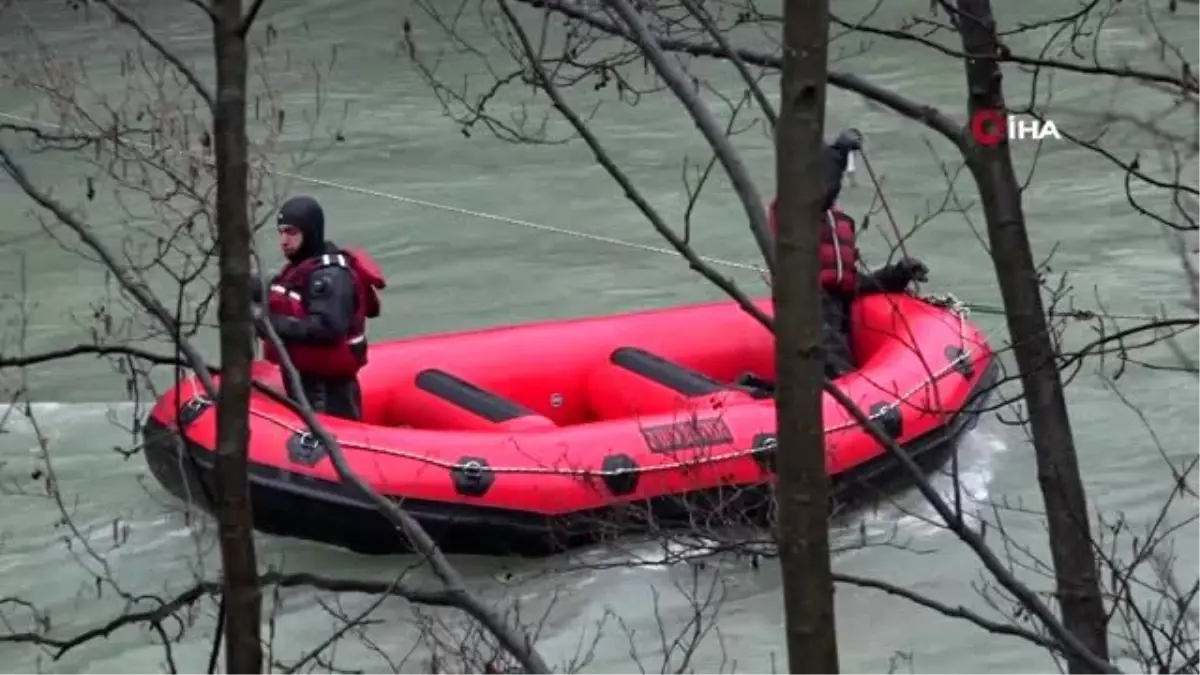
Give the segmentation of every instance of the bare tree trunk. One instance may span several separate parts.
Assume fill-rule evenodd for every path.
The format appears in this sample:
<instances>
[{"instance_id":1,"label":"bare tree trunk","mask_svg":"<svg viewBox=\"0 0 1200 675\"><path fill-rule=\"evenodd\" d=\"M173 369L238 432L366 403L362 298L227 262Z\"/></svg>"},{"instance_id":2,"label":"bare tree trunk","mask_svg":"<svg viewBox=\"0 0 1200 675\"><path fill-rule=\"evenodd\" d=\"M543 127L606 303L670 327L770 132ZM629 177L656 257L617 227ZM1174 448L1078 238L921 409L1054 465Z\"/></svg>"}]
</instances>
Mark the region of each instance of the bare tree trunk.
<instances>
[{"instance_id":1,"label":"bare tree trunk","mask_svg":"<svg viewBox=\"0 0 1200 675\"><path fill-rule=\"evenodd\" d=\"M778 210L777 259L773 288L778 386L777 390L779 542L790 673L836 673L839 669L835 626L828 526L829 487L826 472L822 411L823 360L820 345L820 295L818 279L818 249L820 226L823 221L821 163L826 95L828 0L787 0L784 9L784 55L781 85L782 104L776 131L776 157Z\"/></svg>"},{"instance_id":2,"label":"bare tree trunk","mask_svg":"<svg viewBox=\"0 0 1200 675\"><path fill-rule=\"evenodd\" d=\"M1049 541L1056 579L1056 589L1064 626L1100 659L1109 660L1105 611L1088 517L1088 508L1063 389L1042 302L1039 281L1023 215L1020 190L1006 140L993 147L977 146L967 154L969 165L979 187L988 227L989 240L1030 420L1039 482L1047 513ZM958 26L966 54L997 54L1000 50L990 0L958 0ZM981 109L1005 110L1000 68L994 60L982 58L966 60L970 115ZM1094 672L1085 660L1070 657L1069 668L1072 673Z\"/></svg>"},{"instance_id":3,"label":"bare tree trunk","mask_svg":"<svg viewBox=\"0 0 1200 675\"><path fill-rule=\"evenodd\" d=\"M217 187L217 232L219 247L219 304L220 348L222 372L217 404L216 493L223 573L224 631L227 673L261 673L263 655L260 637L261 606L248 479L249 405L255 333L251 305L251 228L249 220L246 119L247 49L242 29L241 0L214 0L214 47L217 73L213 116Z\"/></svg>"}]
</instances>

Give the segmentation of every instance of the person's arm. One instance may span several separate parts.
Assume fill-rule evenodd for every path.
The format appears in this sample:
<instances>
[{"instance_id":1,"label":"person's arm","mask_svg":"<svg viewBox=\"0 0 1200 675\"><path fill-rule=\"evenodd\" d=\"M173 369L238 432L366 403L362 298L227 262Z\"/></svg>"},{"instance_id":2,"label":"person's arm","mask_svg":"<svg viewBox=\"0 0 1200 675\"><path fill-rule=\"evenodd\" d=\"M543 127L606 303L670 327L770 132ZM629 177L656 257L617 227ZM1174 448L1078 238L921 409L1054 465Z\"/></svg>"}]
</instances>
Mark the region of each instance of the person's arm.
<instances>
[{"instance_id":1,"label":"person's arm","mask_svg":"<svg viewBox=\"0 0 1200 675\"><path fill-rule=\"evenodd\" d=\"M330 266L318 270L311 275L305 297L308 315L303 318L270 315L271 325L284 342L316 343L334 343L347 339L352 326L356 300L356 290L353 277L349 271L342 267Z\"/></svg>"},{"instance_id":2,"label":"person's arm","mask_svg":"<svg viewBox=\"0 0 1200 675\"><path fill-rule=\"evenodd\" d=\"M827 211L831 209L840 195L844 175L848 161L849 150L830 145L824 148L822 159L822 210Z\"/></svg>"},{"instance_id":3,"label":"person's arm","mask_svg":"<svg viewBox=\"0 0 1200 675\"><path fill-rule=\"evenodd\" d=\"M862 133L855 129L847 129L839 134L837 138L823 149L822 158L822 170L823 190L822 209L827 211L832 208L840 195L841 188L851 152L862 149Z\"/></svg>"},{"instance_id":4,"label":"person's arm","mask_svg":"<svg viewBox=\"0 0 1200 675\"><path fill-rule=\"evenodd\" d=\"M921 261L906 259L893 264L885 266L873 272L863 273L858 276L857 293L863 295L875 293L894 293L901 292L913 281L923 282L927 280L928 269Z\"/></svg>"}]
</instances>

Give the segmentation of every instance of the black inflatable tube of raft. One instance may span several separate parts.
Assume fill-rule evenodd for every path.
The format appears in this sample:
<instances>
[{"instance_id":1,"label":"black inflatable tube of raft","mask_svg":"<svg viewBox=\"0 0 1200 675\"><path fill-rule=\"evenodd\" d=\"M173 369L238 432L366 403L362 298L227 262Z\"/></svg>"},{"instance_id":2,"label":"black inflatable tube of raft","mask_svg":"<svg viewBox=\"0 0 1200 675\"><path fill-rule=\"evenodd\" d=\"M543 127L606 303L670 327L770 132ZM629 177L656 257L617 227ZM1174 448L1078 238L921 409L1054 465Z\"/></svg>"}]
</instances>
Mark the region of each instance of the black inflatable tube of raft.
<instances>
[{"instance_id":1,"label":"black inflatable tube of raft","mask_svg":"<svg viewBox=\"0 0 1200 675\"><path fill-rule=\"evenodd\" d=\"M558 517L480 506L463 505L405 499L404 506L430 533L446 552L497 555L543 556L611 537L646 531L647 520L657 527L688 524L697 509L721 507L724 513L737 513L748 521L759 521L771 502L768 485L751 488L724 488L693 493L685 497L665 496L637 504ZM256 529L265 533L322 542L365 554L391 554L407 552L407 545L391 524L350 487L259 464L252 464L250 479ZM212 494L212 452L189 441L186 446L189 457L180 458L176 432L152 418L144 425L144 450L149 469L166 490L178 498L204 501L200 495ZM996 379L997 365L994 361L969 398L971 404L946 425L906 445L905 449L927 472L937 469L950 455L959 437L977 423ZM834 478L835 512L911 483L911 477L887 454Z\"/></svg>"},{"instance_id":2,"label":"black inflatable tube of raft","mask_svg":"<svg viewBox=\"0 0 1200 675\"><path fill-rule=\"evenodd\" d=\"M415 378L416 387L428 393L491 422L500 423L521 417L538 414L523 405L482 388L470 382L439 369L424 369Z\"/></svg>"},{"instance_id":3,"label":"black inflatable tube of raft","mask_svg":"<svg viewBox=\"0 0 1200 675\"><path fill-rule=\"evenodd\" d=\"M722 384L704 374L681 365L641 348L626 346L615 349L610 356L610 362L619 367L655 382L689 398L714 394L720 392L730 390L730 386Z\"/></svg>"}]
</instances>

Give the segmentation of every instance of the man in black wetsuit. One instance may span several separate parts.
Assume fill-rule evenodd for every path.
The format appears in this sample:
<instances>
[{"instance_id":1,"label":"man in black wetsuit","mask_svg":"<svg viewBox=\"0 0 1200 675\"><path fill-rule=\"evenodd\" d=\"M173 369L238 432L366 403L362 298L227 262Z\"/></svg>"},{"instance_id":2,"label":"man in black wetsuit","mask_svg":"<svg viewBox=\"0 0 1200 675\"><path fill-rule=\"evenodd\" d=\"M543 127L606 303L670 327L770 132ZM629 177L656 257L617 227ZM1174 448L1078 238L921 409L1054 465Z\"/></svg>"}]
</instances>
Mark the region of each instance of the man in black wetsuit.
<instances>
[{"instance_id":1,"label":"man in black wetsuit","mask_svg":"<svg viewBox=\"0 0 1200 675\"><path fill-rule=\"evenodd\" d=\"M272 279L264 317L278 335L299 375L305 395L315 411L350 419L361 419L362 407L357 372L367 363L366 318L379 315L379 304L375 289L383 287L383 280L373 262L364 253L347 251L326 240L323 209L315 199L304 195L287 199L279 211L277 223L281 249L288 262L281 272ZM280 364L279 354L264 334L265 359ZM289 395L296 397L286 376L284 380ZM256 282L258 293L261 297L261 286Z\"/></svg>"},{"instance_id":2,"label":"man in black wetsuit","mask_svg":"<svg viewBox=\"0 0 1200 675\"><path fill-rule=\"evenodd\" d=\"M864 294L900 292L913 281L925 281L928 271L923 262L905 259L871 273L858 271L859 257L854 220L835 206L851 153L862 149L862 135L857 129L849 129L841 133L824 151L822 159L823 187L822 207L826 214L820 233L819 254L821 294L822 344L825 361L826 378L834 379L854 369L855 365L849 340L850 322L850 306L854 298ZM738 378L738 383L767 394L773 391L773 384L748 373ZM772 201L769 214L772 233L777 229L777 201Z\"/></svg>"},{"instance_id":3,"label":"man in black wetsuit","mask_svg":"<svg viewBox=\"0 0 1200 675\"><path fill-rule=\"evenodd\" d=\"M902 291L913 281L923 282L927 279L928 269L921 261L906 259L872 272L858 273L859 257L855 220L835 207L851 153L862 149L862 133L855 129L848 129L840 134L824 151L824 194L822 207L826 214L826 227L822 227L820 245L820 281L822 289L822 345L825 356L826 376L833 379L856 368L849 342L851 302L858 296L876 293L893 293Z\"/></svg>"}]
</instances>

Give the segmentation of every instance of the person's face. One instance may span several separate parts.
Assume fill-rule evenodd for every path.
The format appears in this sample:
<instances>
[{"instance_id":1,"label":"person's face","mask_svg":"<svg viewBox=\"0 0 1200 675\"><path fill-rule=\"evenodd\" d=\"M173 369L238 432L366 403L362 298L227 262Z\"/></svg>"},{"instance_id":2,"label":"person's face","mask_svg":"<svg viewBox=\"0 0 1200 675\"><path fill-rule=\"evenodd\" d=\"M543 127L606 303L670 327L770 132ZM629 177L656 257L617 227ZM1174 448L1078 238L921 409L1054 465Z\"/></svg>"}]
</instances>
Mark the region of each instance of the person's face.
<instances>
[{"instance_id":1,"label":"person's face","mask_svg":"<svg viewBox=\"0 0 1200 675\"><path fill-rule=\"evenodd\" d=\"M282 224L277 227L279 238L280 247L284 255L288 257L292 256L299 251L303 243L303 235L301 231L292 225Z\"/></svg>"}]
</instances>

